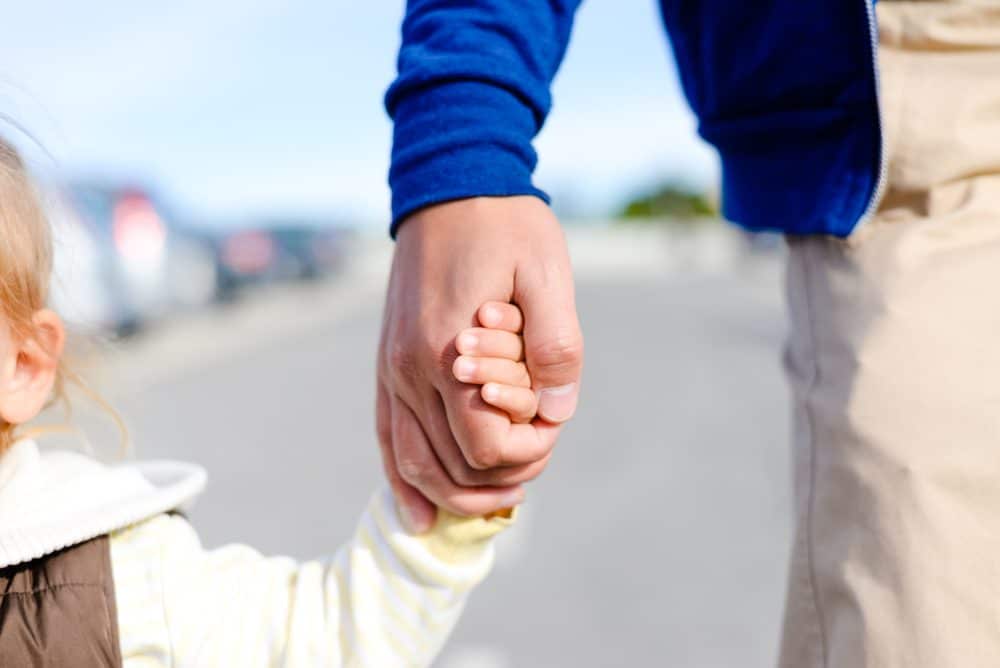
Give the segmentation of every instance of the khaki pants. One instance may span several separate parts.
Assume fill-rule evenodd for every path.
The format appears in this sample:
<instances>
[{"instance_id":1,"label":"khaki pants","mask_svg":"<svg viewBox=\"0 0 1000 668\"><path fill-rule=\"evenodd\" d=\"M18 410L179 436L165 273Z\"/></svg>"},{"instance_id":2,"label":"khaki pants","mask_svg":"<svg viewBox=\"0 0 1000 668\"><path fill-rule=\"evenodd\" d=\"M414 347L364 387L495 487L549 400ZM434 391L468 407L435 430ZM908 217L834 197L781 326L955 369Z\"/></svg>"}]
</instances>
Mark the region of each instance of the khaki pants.
<instances>
[{"instance_id":1,"label":"khaki pants","mask_svg":"<svg viewBox=\"0 0 1000 668\"><path fill-rule=\"evenodd\" d=\"M788 280L791 332L786 361L794 398L797 516L781 662L782 668L975 668L1000 666L1000 2L880 2L882 92L889 167L888 190L876 218L847 241L821 237L789 239Z\"/></svg>"}]
</instances>

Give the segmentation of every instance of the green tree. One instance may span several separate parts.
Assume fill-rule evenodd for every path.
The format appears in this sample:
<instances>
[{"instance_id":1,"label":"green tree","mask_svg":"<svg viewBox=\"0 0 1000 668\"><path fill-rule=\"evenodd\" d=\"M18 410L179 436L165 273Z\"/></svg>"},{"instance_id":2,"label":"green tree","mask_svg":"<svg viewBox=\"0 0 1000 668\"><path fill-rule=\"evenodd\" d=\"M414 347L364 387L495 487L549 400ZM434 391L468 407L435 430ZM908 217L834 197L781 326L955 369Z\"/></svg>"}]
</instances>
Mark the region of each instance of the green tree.
<instances>
[{"instance_id":1,"label":"green tree","mask_svg":"<svg viewBox=\"0 0 1000 668\"><path fill-rule=\"evenodd\" d=\"M666 184L655 190L644 194L629 201L620 212L620 217L627 220L660 219L671 219L679 221L691 221L718 216L716 208L704 194L676 184Z\"/></svg>"}]
</instances>

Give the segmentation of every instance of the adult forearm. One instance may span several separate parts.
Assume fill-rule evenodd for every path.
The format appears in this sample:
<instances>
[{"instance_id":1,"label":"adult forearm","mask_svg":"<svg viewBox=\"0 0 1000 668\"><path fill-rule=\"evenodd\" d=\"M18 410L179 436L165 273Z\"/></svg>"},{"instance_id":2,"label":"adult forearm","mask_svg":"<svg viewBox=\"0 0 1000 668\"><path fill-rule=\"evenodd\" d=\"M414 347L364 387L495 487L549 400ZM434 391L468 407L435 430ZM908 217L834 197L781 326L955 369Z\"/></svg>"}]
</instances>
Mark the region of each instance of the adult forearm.
<instances>
[{"instance_id":1,"label":"adult forearm","mask_svg":"<svg viewBox=\"0 0 1000 668\"><path fill-rule=\"evenodd\" d=\"M478 195L544 195L530 180L537 159L531 144L551 106L549 87L563 57L579 0L532 0L513 4L500 0L410 0L403 25L397 77L386 95L386 107L395 124L390 184L393 191L393 234L402 220L418 209L431 204Z\"/></svg>"}]
</instances>

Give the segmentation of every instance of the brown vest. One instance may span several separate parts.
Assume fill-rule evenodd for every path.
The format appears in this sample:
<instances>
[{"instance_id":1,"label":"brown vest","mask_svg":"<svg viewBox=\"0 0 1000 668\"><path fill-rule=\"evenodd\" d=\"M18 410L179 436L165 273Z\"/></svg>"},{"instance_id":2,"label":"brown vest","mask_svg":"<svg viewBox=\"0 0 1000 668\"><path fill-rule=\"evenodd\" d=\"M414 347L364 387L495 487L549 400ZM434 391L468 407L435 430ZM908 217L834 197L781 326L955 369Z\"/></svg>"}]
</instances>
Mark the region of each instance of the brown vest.
<instances>
[{"instance_id":1,"label":"brown vest","mask_svg":"<svg viewBox=\"0 0 1000 668\"><path fill-rule=\"evenodd\" d=\"M0 668L121 668L122 662L108 536L102 536L29 562L0 569Z\"/></svg>"}]
</instances>

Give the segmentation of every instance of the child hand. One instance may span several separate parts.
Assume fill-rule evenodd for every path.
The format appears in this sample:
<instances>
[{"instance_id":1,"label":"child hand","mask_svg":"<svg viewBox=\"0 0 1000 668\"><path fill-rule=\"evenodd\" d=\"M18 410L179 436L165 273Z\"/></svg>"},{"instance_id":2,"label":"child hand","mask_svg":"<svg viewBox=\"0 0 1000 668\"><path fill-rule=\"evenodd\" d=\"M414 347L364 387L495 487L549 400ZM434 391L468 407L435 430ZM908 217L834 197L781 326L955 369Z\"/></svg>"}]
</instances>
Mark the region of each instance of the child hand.
<instances>
[{"instance_id":1,"label":"child hand","mask_svg":"<svg viewBox=\"0 0 1000 668\"><path fill-rule=\"evenodd\" d=\"M523 326L523 317L519 308L513 304L498 302L487 302L478 309L477 316L481 326L463 330L456 338L456 348L459 354L453 366L453 373L459 381L472 384L482 384L480 393L484 402L507 413L513 423L529 423L536 415L538 398L531 386L531 379L524 361L524 347L521 333Z\"/></svg>"}]
</instances>

